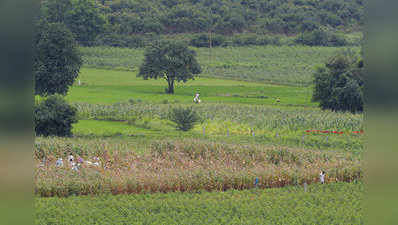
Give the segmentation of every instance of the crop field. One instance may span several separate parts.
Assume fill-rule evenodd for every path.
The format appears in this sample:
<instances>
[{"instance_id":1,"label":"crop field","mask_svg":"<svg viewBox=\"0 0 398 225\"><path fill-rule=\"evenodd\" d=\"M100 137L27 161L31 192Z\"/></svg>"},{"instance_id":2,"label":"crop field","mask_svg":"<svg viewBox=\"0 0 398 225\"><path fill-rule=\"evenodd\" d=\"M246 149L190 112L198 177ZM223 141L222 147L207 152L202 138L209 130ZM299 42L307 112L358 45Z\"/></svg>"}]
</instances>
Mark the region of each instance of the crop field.
<instances>
[{"instance_id":1,"label":"crop field","mask_svg":"<svg viewBox=\"0 0 398 225\"><path fill-rule=\"evenodd\" d=\"M183 193L124 195L83 196L64 198L39 198L36 202L36 224L165 224L292 224L363 224L364 220L362 215L363 183L335 183L327 185L309 185L306 193L302 187L290 187L274 189L255 189L243 191L232 190L225 192L213 192Z\"/></svg>"},{"instance_id":2,"label":"crop field","mask_svg":"<svg viewBox=\"0 0 398 225\"><path fill-rule=\"evenodd\" d=\"M320 149L340 149L353 152L361 153L363 136L351 132L363 130L363 116L358 114L330 112L309 108L286 107L286 108L241 104L200 104L193 108L201 115L202 121L192 131L186 132L177 131L173 123L169 121L167 112L172 108L181 104L150 104L126 102L112 105L86 104L76 103L74 107L78 108L80 121L74 127L75 136L88 137L108 137L121 136L148 139L163 137L174 139L184 137L235 143L259 143L263 144L276 143L281 145L296 146ZM309 133L305 131L314 129L344 132L343 134Z\"/></svg>"},{"instance_id":3,"label":"crop field","mask_svg":"<svg viewBox=\"0 0 398 225\"><path fill-rule=\"evenodd\" d=\"M256 145L249 145L227 144L186 139L182 141L162 141L154 142L144 151L135 149L134 145L94 141L83 144L54 139L55 140L43 140L36 144L35 157L38 164L43 163L36 171L36 195L44 197L50 197L55 196L66 197L71 195L141 193L187 191L191 192L201 190L216 191L223 191L231 189L240 190L253 188L254 179L259 178L258 188L265 188L282 187L288 185L301 185L305 183L316 183L318 180L319 168L328 171L326 183L342 181L350 182L361 179L362 175L360 156L347 152L324 151L273 146L267 147ZM78 158L91 159L98 156L100 166L84 165L77 174L68 164L61 168L55 166L55 160L60 157L65 157L70 153Z\"/></svg>"},{"instance_id":4,"label":"crop field","mask_svg":"<svg viewBox=\"0 0 398 225\"><path fill-rule=\"evenodd\" d=\"M36 224L362 224L363 166L364 119L362 114L345 113L319 110L317 103L311 101L312 92L311 77L315 67L336 52L339 48L291 46L214 48L209 62L209 49L195 49L205 72L193 81L177 84L174 95L165 94L166 82L162 80L145 80L135 77L143 56L143 49L130 49L95 47L81 47L84 65L75 84L70 89L65 99L77 109L78 122L73 125L73 137L36 137L34 145L36 213ZM199 114L199 120L191 131L184 132L176 129L176 124L170 120L170 111L176 107L190 107ZM83 163L78 169L74 168L66 160L70 154ZM325 184L318 183L320 170L326 171ZM200 93L202 104L193 104L194 93ZM56 166L56 160L63 157L64 166ZM303 189L308 183L308 190Z\"/></svg>"},{"instance_id":5,"label":"crop field","mask_svg":"<svg viewBox=\"0 0 398 225\"><path fill-rule=\"evenodd\" d=\"M199 62L202 66L203 70L202 76L207 77L259 82L261 83L284 84L291 86L309 86L312 81L312 75L315 70L315 66L323 63L337 51L343 48L328 47L288 46L254 46L250 47L244 47L212 48L212 50L205 48L194 48L197 53ZM83 56L84 64L89 67L122 70L128 70L136 72L141 64L143 59L144 49L113 48L105 47L86 47L81 49ZM354 50L359 51L359 47L353 47Z\"/></svg>"}]
</instances>

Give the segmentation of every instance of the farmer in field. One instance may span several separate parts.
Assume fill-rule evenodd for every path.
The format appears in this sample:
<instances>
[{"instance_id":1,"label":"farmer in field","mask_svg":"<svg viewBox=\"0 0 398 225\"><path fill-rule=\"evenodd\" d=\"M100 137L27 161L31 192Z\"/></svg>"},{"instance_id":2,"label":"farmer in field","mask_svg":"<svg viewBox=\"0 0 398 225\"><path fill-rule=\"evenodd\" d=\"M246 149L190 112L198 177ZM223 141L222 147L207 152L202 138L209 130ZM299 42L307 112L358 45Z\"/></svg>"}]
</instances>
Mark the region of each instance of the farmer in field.
<instances>
[{"instance_id":1,"label":"farmer in field","mask_svg":"<svg viewBox=\"0 0 398 225\"><path fill-rule=\"evenodd\" d=\"M321 184L324 184L325 182L325 171L321 170L320 175L320 180Z\"/></svg>"},{"instance_id":2,"label":"farmer in field","mask_svg":"<svg viewBox=\"0 0 398 225\"><path fill-rule=\"evenodd\" d=\"M198 93L196 93L194 99L193 98L194 103L199 104L201 101Z\"/></svg>"}]
</instances>

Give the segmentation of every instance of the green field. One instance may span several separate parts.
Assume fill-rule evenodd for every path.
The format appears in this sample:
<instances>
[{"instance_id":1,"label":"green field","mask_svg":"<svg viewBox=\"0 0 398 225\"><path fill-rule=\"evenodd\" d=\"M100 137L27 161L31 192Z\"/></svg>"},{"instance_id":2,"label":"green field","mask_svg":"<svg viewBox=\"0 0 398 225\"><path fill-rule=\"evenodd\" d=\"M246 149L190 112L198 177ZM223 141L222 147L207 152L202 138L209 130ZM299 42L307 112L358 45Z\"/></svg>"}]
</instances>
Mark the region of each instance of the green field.
<instances>
[{"instance_id":1,"label":"green field","mask_svg":"<svg viewBox=\"0 0 398 225\"><path fill-rule=\"evenodd\" d=\"M138 195L123 195L115 196L107 195L95 197L91 196L63 198L41 198L36 200L36 224L171 224L310 224L364 224L362 213L363 184L336 183L328 185L309 185L308 192L304 192L303 187L293 187L278 189L256 189L244 191L233 191L209 193L204 191L199 193L142 194Z\"/></svg>"},{"instance_id":2,"label":"green field","mask_svg":"<svg viewBox=\"0 0 398 225\"><path fill-rule=\"evenodd\" d=\"M137 78L135 72L119 71L114 71L83 68L80 75L81 86L75 85L70 89L67 99L73 102L80 102L106 104L116 103L133 99L138 99L147 103L161 103L166 100L171 103L175 102L182 103L191 103L196 92L200 93L204 103L231 103L260 104L277 105L276 98L281 99L280 105L316 106L317 104L311 102L311 88L305 87L294 87L246 82L206 78L198 78L193 81L177 84L174 95L165 94L165 89L168 83L163 80L144 80L141 78Z\"/></svg>"},{"instance_id":3,"label":"green field","mask_svg":"<svg viewBox=\"0 0 398 225\"><path fill-rule=\"evenodd\" d=\"M208 49L196 49L204 71L196 80L178 84L173 95L165 94L166 82L162 80L145 80L136 77L138 67L142 60L144 50L136 49L104 48L82 48L84 65L79 76L80 86L77 81L70 89L65 99L77 108L79 121L73 127L73 137L64 138L50 137L36 137L34 159L38 166L35 172L36 224L363 224L361 197L363 192L362 178L363 136L352 132L364 130L363 115L319 110L318 103L311 102L312 90L311 77L315 67L336 52L338 48L290 46L268 46L264 47L214 48L210 64ZM178 106L191 107L200 115L201 119L192 130L187 132L179 131L168 116L171 109ZM55 167L55 160L60 157L66 158L69 153L89 161L98 156L101 167L83 165L77 173L67 165L62 168ZM319 185L319 169L327 170L326 185ZM196 105L192 102L195 93L200 93L203 103ZM307 130L341 131L345 134L307 132ZM308 193L303 191L303 182L310 184ZM261 179L256 189L253 184L255 178Z\"/></svg>"},{"instance_id":4,"label":"green field","mask_svg":"<svg viewBox=\"0 0 398 225\"><path fill-rule=\"evenodd\" d=\"M315 67L325 62L327 58L333 55L339 50L344 48L328 47L288 46L253 46L249 47L212 48L211 54L207 48L193 48L197 53L199 62L203 68L203 72L201 76L207 77L260 82L261 83L286 84L290 86L307 86L311 85L313 72L315 71ZM137 71L142 62L144 50L140 49L114 48L94 47L81 48L84 64L89 67L123 70ZM359 51L359 47L353 47L354 50Z\"/></svg>"}]
</instances>

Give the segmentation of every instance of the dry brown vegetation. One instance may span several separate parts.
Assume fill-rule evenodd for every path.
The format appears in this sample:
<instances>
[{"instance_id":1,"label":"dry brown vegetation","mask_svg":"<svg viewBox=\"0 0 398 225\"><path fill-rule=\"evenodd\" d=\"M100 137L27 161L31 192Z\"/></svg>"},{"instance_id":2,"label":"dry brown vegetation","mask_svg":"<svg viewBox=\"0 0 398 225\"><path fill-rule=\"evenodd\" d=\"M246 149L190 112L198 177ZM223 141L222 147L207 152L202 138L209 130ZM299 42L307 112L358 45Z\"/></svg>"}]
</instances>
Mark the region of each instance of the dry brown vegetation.
<instances>
[{"instance_id":1,"label":"dry brown vegetation","mask_svg":"<svg viewBox=\"0 0 398 225\"><path fill-rule=\"evenodd\" d=\"M200 141L169 142L165 141L157 142L148 147L144 153L137 153L133 146L118 144L103 145L94 141L86 144L92 151L79 149L77 145L73 146L60 139L48 143L44 142L36 145L35 156L38 167L35 174L36 192L37 196L63 196L108 193L116 194L131 193L176 192L174 191L193 192L201 190L214 191L233 189L239 190L253 188L255 178L259 178L258 188L282 187L288 185L297 185L317 182L320 169L326 170L326 182L345 181L350 182L362 177L361 160L349 153L319 151L281 147L268 147L252 145L242 145L224 144ZM98 156L101 162L101 166L90 166L84 165L77 171L72 170L66 161L65 156L70 153L74 154L76 158L80 157L87 159ZM64 167L58 169L55 165L56 157L64 157ZM40 165L43 158L47 158L45 165ZM60 142L57 146L54 142Z\"/></svg>"}]
</instances>

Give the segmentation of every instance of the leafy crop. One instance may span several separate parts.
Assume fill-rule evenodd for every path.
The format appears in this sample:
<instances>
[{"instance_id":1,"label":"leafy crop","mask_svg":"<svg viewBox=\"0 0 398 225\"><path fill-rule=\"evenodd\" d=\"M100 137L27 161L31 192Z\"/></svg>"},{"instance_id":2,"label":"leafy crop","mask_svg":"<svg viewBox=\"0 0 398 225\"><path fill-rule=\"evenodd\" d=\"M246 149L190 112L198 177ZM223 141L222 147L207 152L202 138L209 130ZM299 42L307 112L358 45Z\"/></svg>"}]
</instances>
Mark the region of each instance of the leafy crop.
<instances>
[{"instance_id":1,"label":"leafy crop","mask_svg":"<svg viewBox=\"0 0 398 225\"><path fill-rule=\"evenodd\" d=\"M37 198L35 202L36 207L35 216L35 224L165 224L292 224L363 224L364 220L362 212L363 207L362 203L364 184L335 183L324 185L317 184L308 186L308 192L304 191L303 187L290 187L278 189L264 189L239 191L233 190L222 192L181 193L125 195L112 196L106 195L95 197L87 197L83 196L66 198Z\"/></svg>"},{"instance_id":2,"label":"leafy crop","mask_svg":"<svg viewBox=\"0 0 398 225\"><path fill-rule=\"evenodd\" d=\"M312 75L315 70L315 66L324 62L336 52L340 48L328 47L283 46L253 46L249 47L241 47L213 48L210 53L208 49L199 48L195 49L198 55L199 64L202 66L203 72L200 76L223 78L239 80L252 81L300 86L309 86L312 82ZM81 48L84 64L89 67L138 71L144 57L144 51L141 49L116 48L105 47L93 47L89 48Z\"/></svg>"},{"instance_id":3,"label":"leafy crop","mask_svg":"<svg viewBox=\"0 0 398 225\"><path fill-rule=\"evenodd\" d=\"M356 114L326 111L322 111L315 109L293 108L287 108L282 110L278 108L266 106L246 105L208 104L202 104L194 107L198 114L207 121L223 121L238 124L246 124L253 128L269 130L284 130L303 131L308 129L329 130L344 130L348 131L363 130L363 116L360 114ZM120 103L112 105L86 104L73 104L78 110L79 119L86 119L126 121L133 117L140 118L147 116L154 118L167 119L167 114L164 113L176 105L154 104L136 104Z\"/></svg>"}]
</instances>

